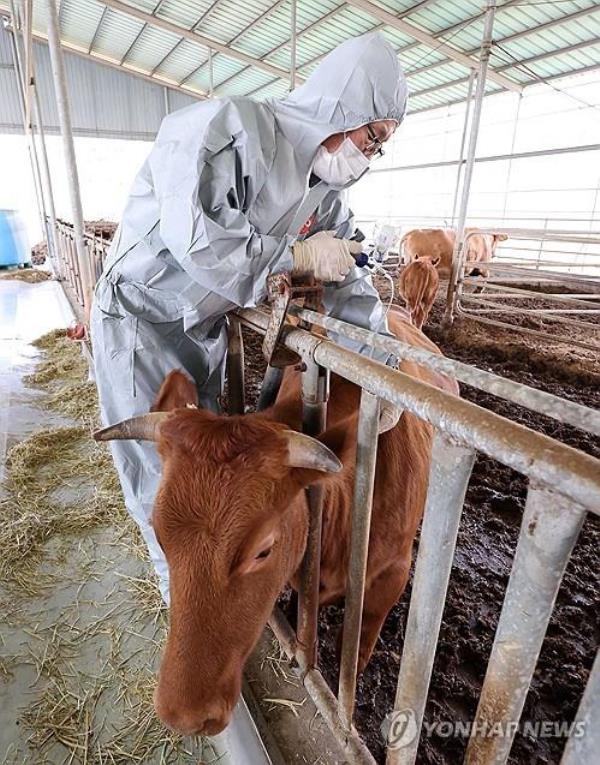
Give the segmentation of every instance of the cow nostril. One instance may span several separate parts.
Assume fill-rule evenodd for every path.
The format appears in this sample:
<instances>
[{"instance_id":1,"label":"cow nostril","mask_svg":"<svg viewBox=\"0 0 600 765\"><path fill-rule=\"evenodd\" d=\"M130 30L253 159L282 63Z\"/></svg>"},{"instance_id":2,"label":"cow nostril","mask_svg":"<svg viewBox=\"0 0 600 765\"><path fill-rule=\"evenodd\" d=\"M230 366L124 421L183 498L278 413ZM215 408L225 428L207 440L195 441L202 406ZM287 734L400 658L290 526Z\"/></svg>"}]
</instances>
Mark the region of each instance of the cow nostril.
<instances>
[{"instance_id":1,"label":"cow nostril","mask_svg":"<svg viewBox=\"0 0 600 765\"><path fill-rule=\"evenodd\" d=\"M163 704L157 704L155 699L155 708L158 716L165 725L175 732L185 736L200 735L213 736L224 730L231 718L231 712L227 704L217 703L209 705L205 708L196 710L192 709L184 709L169 707Z\"/></svg>"}]
</instances>

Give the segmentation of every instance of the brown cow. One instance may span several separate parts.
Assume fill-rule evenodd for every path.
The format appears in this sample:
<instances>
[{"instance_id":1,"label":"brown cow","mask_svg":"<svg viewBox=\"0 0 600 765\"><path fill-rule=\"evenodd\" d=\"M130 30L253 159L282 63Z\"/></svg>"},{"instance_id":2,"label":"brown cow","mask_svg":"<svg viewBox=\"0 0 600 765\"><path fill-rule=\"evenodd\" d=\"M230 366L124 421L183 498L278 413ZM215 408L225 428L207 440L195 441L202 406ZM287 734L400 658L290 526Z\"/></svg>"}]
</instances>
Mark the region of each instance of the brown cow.
<instances>
[{"instance_id":1,"label":"brown cow","mask_svg":"<svg viewBox=\"0 0 600 765\"><path fill-rule=\"evenodd\" d=\"M440 276L445 279L450 278L452 265L452 257L456 239L456 231L452 229L415 229L406 233L399 244L407 262L423 256L440 259L438 270ZM467 263L487 263L491 261L495 253L498 242L504 241L509 237L505 234L493 234L473 233L468 240ZM480 275L486 279L489 274L488 270L484 267L471 269L469 275ZM478 231L474 228L466 228L465 233Z\"/></svg>"},{"instance_id":2,"label":"brown cow","mask_svg":"<svg viewBox=\"0 0 600 765\"><path fill-rule=\"evenodd\" d=\"M406 302L411 318L412 323L420 330L427 319L435 300L439 283L439 276L436 267L439 262L439 257L423 257L418 256L401 271L399 282L399 292Z\"/></svg>"},{"instance_id":3,"label":"brown cow","mask_svg":"<svg viewBox=\"0 0 600 765\"><path fill-rule=\"evenodd\" d=\"M240 692L243 665L255 645L286 581L297 587L297 574L306 544L308 508L303 488L319 480L324 489L320 603L331 603L345 594L349 551L350 512L355 470L357 420L360 390L350 382L332 374L326 429L318 441L298 433L301 424L300 373L288 368L275 407L261 413L227 417L191 407L198 402L195 385L180 372L172 372L164 382L156 403L169 411L157 411L99 431L97 439L136 438L155 440L164 466L153 514L153 526L170 568L170 628L155 695L156 712L167 726L183 734L216 734L227 725ZM379 438L365 600L360 643L359 671L366 666L386 615L404 591L411 562L413 540L424 509L431 453L432 427L406 411L395 426ZM399 339L438 353L437 347L395 311L390 312L390 327ZM400 369L424 382L458 393L455 382L405 360Z\"/></svg>"}]
</instances>

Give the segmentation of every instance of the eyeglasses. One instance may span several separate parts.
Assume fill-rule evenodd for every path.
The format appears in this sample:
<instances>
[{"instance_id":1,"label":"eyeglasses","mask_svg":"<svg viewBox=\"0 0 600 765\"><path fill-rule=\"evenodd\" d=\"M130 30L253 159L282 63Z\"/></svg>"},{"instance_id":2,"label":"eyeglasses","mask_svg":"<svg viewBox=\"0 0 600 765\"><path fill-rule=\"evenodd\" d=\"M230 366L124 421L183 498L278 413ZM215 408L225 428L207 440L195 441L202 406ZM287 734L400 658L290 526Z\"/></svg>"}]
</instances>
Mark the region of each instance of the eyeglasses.
<instances>
[{"instance_id":1,"label":"eyeglasses","mask_svg":"<svg viewBox=\"0 0 600 765\"><path fill-rule=\"evenodd\" d=\"M367 124L366 128L369 141L363 152L368 156L379 157L384 156L383 143L378 137L371 125Z\"/></svg>"}]
</instances>

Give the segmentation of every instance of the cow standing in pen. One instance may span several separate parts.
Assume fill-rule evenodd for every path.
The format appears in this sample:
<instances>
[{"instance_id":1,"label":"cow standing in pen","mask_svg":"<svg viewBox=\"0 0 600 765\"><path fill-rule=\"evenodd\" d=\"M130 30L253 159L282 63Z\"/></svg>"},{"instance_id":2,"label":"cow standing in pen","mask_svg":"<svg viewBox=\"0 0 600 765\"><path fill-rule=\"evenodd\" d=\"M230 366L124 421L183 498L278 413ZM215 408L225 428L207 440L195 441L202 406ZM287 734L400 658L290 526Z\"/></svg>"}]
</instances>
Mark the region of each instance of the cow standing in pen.
<instances>
[{"instance_id":1,"label":"cow standing in pen","mask_svg":"<svg viewBox=\"0 0 600 765\"><path fill-rule=\"evenodd\" d=\"M304 488L321 481L324 491L320 593L320 604L334 603L345 595L350 548L351 503L353 495L360 388L333 374L326 429L317 440L301 434L301 374L288 368L275 406L257 414L225 417L198 407L197 387L183 372L173 371L165 380L155 402L154 411L97 432L97 440L138 439L155 442L162 460L162 477L153 512L152 525L168 562L170 579L170 628L154 701L159 716L169 727L183 734L216 734L228 724L240 691L244 664L260 635L286 582L298 586L298 571L307 542L308 508ZM424 509L431 457L432 426L406 411L379 439L364 607L360 639L358 671L365 669L387 614L404 591L410 569L414 537ZM392 310L389 317L390 328L398 339L433 352L440 351L398 311ZM429 384L457 393L456 383L428 369L403 360L400 370Z\"/></svg>"},{"instance_id":2,"label":"cow standing in pen","mask_svg":"<svg viewBox=\"0 0 600 765\"><path fill-rule=\"evenodd\" d=\"M407 305L412 322L417 329L421 329L428 317L436 297L439 284L439 277L437 267L440 257L418 257L410 263L402 270L399 280L399 291Z\"/></svg>"},{"instance_id":3,"label":"cow standing in pen","mask_svg":"<svg viewBox=\"0 0 600 765\"><path fill-rule=\"evenodd\" d=\"M422 257L439 258L438 271L440 278L449 279L451 274L453 253L456 240L456 231L452 229L415 229L406 233L401 239L400 247L403 254L405 263L410 263L417 258ZM471 234L467 240L466 263L474 265L468 271L468 275L487 278L489 274L486 264L490 263L495 254L498 243L508 239L507 234L494 234L480 233L477 229L467 228L464 234Z\"/></svg>"}]
</instances>

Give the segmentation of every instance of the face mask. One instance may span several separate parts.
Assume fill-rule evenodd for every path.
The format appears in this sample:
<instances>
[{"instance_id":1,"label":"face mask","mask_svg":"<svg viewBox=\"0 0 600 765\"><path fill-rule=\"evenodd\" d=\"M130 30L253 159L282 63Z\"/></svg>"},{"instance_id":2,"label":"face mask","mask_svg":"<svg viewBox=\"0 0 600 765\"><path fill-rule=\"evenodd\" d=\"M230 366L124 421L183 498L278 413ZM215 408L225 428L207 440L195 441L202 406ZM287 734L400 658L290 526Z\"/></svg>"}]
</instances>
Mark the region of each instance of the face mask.
<instances>
[{"instance_id":1,"label":"face mask","mask_svg":"<svg viewBox=\"0 0 600 765\"><path fill-rule=\"evenodd\" d=\"M346 137L337 149L333 152L329 152L324 146L320 146L315 159L312 170L323 182L336 186L343 186L350 182L358 179L369 166L369 159L361 152L350 138Z\"/></svg>"}]
</instances>

